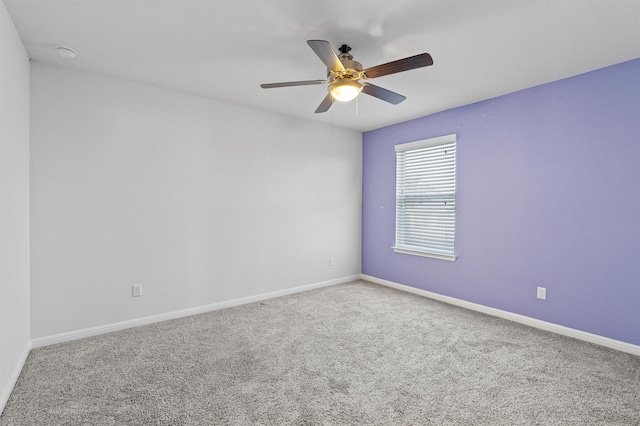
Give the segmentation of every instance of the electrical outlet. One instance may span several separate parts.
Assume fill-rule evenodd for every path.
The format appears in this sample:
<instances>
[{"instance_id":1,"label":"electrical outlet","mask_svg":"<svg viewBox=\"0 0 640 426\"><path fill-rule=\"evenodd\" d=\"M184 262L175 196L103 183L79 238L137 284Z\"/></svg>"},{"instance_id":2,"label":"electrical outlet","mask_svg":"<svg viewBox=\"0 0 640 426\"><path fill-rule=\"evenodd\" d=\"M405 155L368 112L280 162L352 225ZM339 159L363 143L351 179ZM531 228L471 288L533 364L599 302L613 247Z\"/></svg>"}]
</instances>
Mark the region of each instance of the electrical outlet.
<instances>
[{"instance_id":1,"label":"electrical outlet","mask_svg":"<svg viewBox=\"0 0 640 426\"><path fill-rule=\"evenodd\" d=\"M142 296L142 285L140 284L135 284L137 285L132 285L132 297L138 297Z\"/></svg>"},{"instance_id":2,"label":"electrical outlet","mask_svg":"<svg viewBox=\"0 0 640 426\"><path fill-rule=\"evenodd\" d=\"M329 257L328 261L328 265L330 266L334 266L334 259L333 257Z\"/></svg>"},{"instance_id":3,"label":"electrical outlet","mask_svg":"<svg viewBox=\"0 0 640 426\"><path fill-rule=\"evenodd\" d=\"M537 287L537 298L542 300L546 300L546 288L542 287Z\"/></svg>"}]
</instances>

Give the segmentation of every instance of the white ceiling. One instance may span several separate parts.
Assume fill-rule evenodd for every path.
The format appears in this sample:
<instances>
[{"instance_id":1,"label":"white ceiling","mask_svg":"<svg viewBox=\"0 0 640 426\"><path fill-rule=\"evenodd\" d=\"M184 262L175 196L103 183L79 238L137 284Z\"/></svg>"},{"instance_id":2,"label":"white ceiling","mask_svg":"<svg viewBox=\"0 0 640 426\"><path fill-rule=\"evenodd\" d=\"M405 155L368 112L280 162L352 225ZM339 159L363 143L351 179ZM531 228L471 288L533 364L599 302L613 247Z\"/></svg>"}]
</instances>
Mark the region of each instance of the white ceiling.
<instances>
[{"instance_id":1,"label":"white ceiling","mask_svg":"<svg viewBox=\"0 0 640 426\"><path fill-rule=\"evenodd\" d=\"M33 60L144 83L361 131L365 131L467 104L640 57L640 0L351 0L29 0L3 0ZM313 114L328 90L322 85L261 90L259 83L326 78L324 65L305 42L309 39L327 39L335 48L344 43L350 45L355 59L367 67L425 52L431 53L435 65L375 79L372 83L407 96L407 101L395 106L362 94L354 103L335 103L328 113ZM53 47L58 44L70 46L80 52L75 60L60 59Z\"/></svg>"}]
</instances>

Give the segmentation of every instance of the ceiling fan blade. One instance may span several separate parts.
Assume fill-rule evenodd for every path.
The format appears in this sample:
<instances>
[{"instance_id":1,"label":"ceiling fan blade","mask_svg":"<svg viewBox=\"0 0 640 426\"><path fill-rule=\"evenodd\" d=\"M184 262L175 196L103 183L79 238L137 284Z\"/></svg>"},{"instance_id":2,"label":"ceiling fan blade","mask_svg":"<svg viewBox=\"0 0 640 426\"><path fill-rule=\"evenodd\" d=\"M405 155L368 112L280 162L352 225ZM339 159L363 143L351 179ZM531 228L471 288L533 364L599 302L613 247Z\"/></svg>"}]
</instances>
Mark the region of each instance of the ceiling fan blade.
<instances>
[{"instance_id":1,"label":"ceiling fan blade","mask_svg":"<svg viewBox=\"0 0 640 426\"><path fill-rule=\"evenodd\" d=\"M367 78L375 78L387 75L401 72L413 69L433 65L433 58L427 53L421 54L394 61L369 68L363 71Z\"/></svg>"},{"instance_id":2,"label":"ceiling fan blade","mask_svg":"<svg viewBox=\"0 0 640 426\"><path fill-rule=\"evenodd\" d=\"M322 113L328 111L328 110L332 105L334 101L334 100L330 93L329 93L323 100L316 110L315 113Z\"/></svg>"},{"instance_id":3,"label":"ceiling fan blade","mask_svg":"<svg viewBox=\"0 0 640 426\"><path fill-rule=\"evenodd\" d=\"M265 89L270 88L288 87L297 86L311 85L327 83L327 80L309 80L307 81L299 81L287 82L275 83L261 84L260 86Z\"/></svg>"},{"instance_id":4,"label":"ceiling fan blade","mask_svg":"<svg viewBox=\"0 0 640 426\"><path fill-rule=\"evenodd\" d=\"M362 92L369 95L380 99L390 103L396 105L400 103L406 99L406 97L397 93L391 91L375 85L368 83L363 84Z\"/></svg>"},{"instance_id":5,"label":"ceiling fan blade","mask_svg":"<svg viewBox=\"0 0 640 426\"><path fill-rule=\"evenodd\" d=\"M329 42L322 40L308 40L307 43L314 51L323 62L326 66L328 70L339 71L344 71L345 69Z\"/></svg>"}]
</instances>

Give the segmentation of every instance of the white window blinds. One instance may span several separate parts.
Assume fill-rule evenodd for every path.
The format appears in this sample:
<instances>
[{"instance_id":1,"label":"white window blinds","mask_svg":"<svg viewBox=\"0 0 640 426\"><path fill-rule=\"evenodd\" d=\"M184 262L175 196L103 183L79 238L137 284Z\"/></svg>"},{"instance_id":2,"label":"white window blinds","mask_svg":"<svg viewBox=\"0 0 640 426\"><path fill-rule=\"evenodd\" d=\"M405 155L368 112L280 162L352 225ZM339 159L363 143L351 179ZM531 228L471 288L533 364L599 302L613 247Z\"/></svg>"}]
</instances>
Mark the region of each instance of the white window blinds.
<instances>
[{"instance_id":1,"label":"white window blinds","mask_svg":"<svg viewBox=\"0 0 640 426\"><path fill-rule=\"evenodd\" d=\"M394 251L448 260L455 260L454 248L455 216L456 134L436 138L396 145L396 237Z\"/></svg>"}]
</instances>

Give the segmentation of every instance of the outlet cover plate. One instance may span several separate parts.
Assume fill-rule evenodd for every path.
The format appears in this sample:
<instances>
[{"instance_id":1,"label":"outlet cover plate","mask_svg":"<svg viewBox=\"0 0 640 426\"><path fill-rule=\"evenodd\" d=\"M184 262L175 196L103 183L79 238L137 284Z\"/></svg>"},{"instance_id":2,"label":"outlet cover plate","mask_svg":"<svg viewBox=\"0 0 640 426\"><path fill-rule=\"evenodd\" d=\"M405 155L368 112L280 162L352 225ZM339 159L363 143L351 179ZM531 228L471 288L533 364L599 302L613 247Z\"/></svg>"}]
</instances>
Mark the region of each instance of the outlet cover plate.
<instances>
[{"instance_id":1,"label":"outlet cover plate","mask_svg":"<svg viewBox=\"0 0 640 426\"><path fill-rule=\"evenodd\" d=\"M546 288L542 287L537 287L537 298L542 300L546 300Z\"/></svg>"},{"instance_id":2,"label":"outlet cover plate","mask_svg":"<svg viewBox=\"0 0 640 426\"><path fill-rule=\"evenodd\" d=\"M142 285L140 284L135 284L137 285L132 285L132 297L138 297L142 296Z\"/></svg>"}]
</instances>

